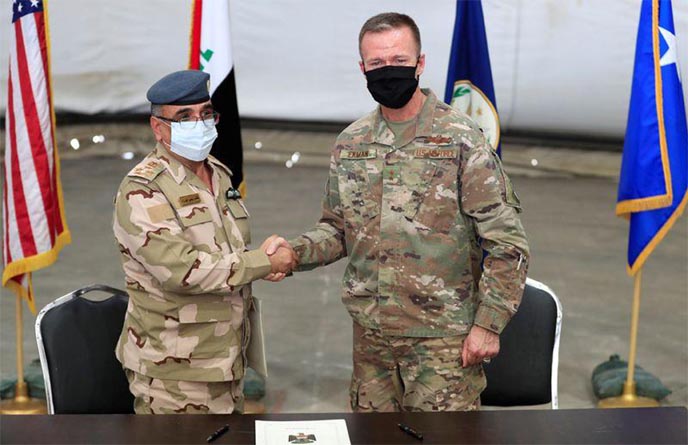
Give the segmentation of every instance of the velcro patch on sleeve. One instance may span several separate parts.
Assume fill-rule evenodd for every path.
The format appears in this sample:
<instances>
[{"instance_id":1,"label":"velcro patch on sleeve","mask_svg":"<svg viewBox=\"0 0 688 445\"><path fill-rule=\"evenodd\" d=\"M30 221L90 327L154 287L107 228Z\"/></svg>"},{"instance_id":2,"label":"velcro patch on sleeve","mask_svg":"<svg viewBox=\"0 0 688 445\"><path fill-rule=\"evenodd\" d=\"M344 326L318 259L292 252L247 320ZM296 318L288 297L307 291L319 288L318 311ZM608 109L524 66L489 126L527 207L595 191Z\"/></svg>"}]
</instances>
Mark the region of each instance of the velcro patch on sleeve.
<instances>
[{"instance_id":1,"label":"velcro patch on sleeve","mask_svg":"<svg viewBox=\"0 0 688 445\"><path fill-rule=\"evenodd\" d=\"M155 223L170 219L174 217L174 212L171 207L166 203L153 206L146 209L151 222Z\"/></svg>"}]
</instances>

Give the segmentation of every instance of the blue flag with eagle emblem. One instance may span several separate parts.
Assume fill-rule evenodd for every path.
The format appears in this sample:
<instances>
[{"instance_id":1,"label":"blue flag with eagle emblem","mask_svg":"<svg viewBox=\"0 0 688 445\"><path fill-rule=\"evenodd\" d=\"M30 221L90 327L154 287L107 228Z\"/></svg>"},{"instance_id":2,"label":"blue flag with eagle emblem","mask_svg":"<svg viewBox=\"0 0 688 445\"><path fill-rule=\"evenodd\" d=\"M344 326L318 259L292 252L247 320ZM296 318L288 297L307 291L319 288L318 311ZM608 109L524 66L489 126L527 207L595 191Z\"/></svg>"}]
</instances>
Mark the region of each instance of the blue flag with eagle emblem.
<instances>
[{"instance_id":1,"label":"blue flag with eagle emblem","mask_svg":"<svg viewBox=\"0 0 688 445\"><path fill-rule=\"evenodd\" d=\"M457 0L456 13L445 94L445 102L453 107L469 115L482 129L488 141L501 158L500 129L491 70L487 39L485 30L482 7L480 0L474 1Z\"/></svg>"},{"instance_id":2,"label":"blue flag with eagle emblem","mask_svg":"<svg viewBox=\"0 0 688 445\"><path fill-rule=\"evenodd\" d=\"M630 275L635 275L684 210L688 197L688 133L680 75L671 0L642 0L637 40L631 96L617 198L616 214L630 219L627 268Z\"/></svg>"}]
</instances>

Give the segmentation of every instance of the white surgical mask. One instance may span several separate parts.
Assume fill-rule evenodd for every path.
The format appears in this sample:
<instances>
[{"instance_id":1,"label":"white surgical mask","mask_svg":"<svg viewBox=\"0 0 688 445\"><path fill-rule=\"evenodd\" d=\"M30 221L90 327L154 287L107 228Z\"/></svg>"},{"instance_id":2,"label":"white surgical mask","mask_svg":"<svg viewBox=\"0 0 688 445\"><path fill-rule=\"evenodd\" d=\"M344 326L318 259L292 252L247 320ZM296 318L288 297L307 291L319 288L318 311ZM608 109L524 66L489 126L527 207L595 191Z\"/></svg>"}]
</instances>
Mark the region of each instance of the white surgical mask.
<instances>
[{"instance_id":1,"label":"white surgical mask","mask_svg":"<svg viewBox=\"0 0 688 445\"><path fill-rule=\"evenodd\" d=\"M176 154L192 161L204 161L208 156L214 142L218 136L216 128L212 119L208 121L199 122L192 128L183 128L179 122L170 122L171 132L171 141L169 145L171 151Z\"/></svg>"}]
</instances>

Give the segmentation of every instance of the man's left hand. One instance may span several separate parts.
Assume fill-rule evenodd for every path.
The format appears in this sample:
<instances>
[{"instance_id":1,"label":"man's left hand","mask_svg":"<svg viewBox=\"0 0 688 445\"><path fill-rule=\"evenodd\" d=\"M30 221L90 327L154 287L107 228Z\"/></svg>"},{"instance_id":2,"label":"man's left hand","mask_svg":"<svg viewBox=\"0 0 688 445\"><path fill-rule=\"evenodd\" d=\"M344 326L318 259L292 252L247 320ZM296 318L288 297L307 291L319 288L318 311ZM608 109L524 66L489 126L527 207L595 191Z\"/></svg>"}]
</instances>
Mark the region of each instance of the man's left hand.
<instances>
[{"instance_id":1,"label":"man's left hand","mask_svg":"<svg viewBox=\"0 0 688 445\"><path fill-rule=\"evenodd\" d=\"M482 362L490 359L498 354L500 346L499 339L499 335L493 332L476 325L474 325L471 329L467 337L464 342L462 352L462 368L476 365Z\"/></svg>"}]
</instances>

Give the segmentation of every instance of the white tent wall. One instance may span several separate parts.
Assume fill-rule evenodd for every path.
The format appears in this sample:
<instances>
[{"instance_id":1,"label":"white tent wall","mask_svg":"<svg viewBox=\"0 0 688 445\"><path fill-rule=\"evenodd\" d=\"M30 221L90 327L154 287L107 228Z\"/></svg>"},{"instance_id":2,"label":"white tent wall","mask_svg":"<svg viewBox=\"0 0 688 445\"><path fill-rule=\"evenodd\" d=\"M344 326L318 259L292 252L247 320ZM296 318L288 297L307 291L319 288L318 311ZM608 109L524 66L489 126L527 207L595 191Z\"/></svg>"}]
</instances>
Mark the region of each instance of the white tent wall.
<instances>
[{"instance_id":1,"label":"white tent wall","mask_svg":"<svg viewBox=\"0 0 688 445\"><path fill-rule=\"evenodd\" d=\"M48 4L53 97L56 110L88 114L142 111L146 109L145 94L147 88L165 72L185 67L188 61L191 1L149 0L145 1L125 0L118 1L66 0L49 0ZM4 114L7 98L8 37L13 28L7 25L11 20L11 8L9 2L4 2L0 12L0 71L0 105Z\"/></svg>"},{"instance_id":2,"label":"white tent wall","mask_svg":"<svg viewBox=\"0 0 688 445\"><path fill-rule=\"evenodd\" d=\"M504 129L619 137L623 136L629 99L640 0L483 0L483 4L497 100ZM420 82L443 97L455 10L455 0L382 0L374 1L274 0L268 1L230 0L232 39L240 112L243 117L291 120L346 122L353 120L374 107L358 67L357 34L364 20L377 12L394 10L412 15L420 27L428 66ZM146 112L145 91L151 83L167 72L187 67L191 0L104 1L80 0L50 0L49 5L54 100L57 110L89 114ZM679 58L688 67L688 0L673 0ZM4 114L7 97L8 36L12 26L0 26L0 114ZM9 24L11 9L8 1L0 10L0 23ZM682 72L684 96L688 97L686 74Z\"/></svg>"}]
</instances>

